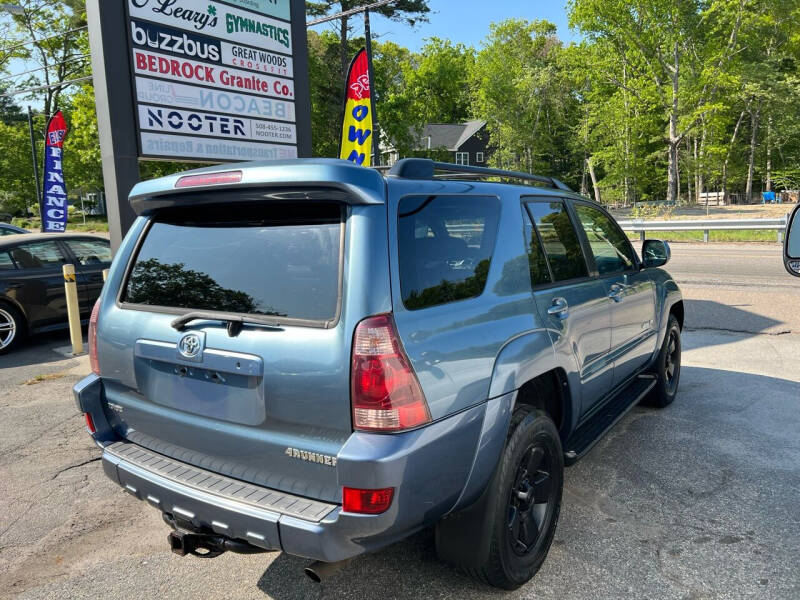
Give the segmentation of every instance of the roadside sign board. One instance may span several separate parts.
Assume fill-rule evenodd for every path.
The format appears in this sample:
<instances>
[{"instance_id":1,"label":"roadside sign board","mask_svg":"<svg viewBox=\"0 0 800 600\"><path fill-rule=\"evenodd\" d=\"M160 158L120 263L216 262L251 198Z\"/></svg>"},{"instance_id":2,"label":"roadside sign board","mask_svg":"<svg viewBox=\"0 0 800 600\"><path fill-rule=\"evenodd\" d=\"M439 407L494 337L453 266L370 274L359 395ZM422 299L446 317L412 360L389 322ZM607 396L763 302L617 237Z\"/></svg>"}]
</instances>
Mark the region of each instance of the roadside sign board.
<instances>
[{"instance_id":1,"label":"roadside sign board","mask_svg":"<svg viewBox=\"0 0 800 600\"><path fill-rule=\"evenodd\" d=\"M295 52L307 52L295 44L293 34L297 27L292 18L304 21L305 17L292 0L124 0L127 8L126 19L137 141L140 158L216 162L297 158L299 139L305 139L310 123L297 123L297 102L308 98L298 98L295 83Z\"/></svg>"}]
</instances>

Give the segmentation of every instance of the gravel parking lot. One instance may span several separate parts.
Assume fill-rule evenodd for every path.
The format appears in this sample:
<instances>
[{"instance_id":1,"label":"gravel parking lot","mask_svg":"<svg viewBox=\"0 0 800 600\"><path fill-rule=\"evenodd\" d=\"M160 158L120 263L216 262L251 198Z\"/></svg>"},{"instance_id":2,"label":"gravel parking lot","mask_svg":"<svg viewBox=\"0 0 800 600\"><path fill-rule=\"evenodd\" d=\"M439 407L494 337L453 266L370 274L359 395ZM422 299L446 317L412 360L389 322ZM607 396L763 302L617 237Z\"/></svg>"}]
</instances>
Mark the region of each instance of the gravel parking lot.
<instances>
[{"instance_id":1,"label":"gravel parking lot","mask_svg":"<svg viewBox=\"0 0 800 600\"><path fill-rule=\"evenodd\" d=\"M167 530L156 511L129 497L104 478L98 460L99 452L90 442L70 396L71 385L88 370L87 359L68 358L64 337L45 338L0 363L0 596L27 598L350 598L800 598L800 376L800 335L754 335L696 331L685 334L684 370L679 399L666 411L636 408L583 460L567 471L562 516L551 553L538 577L517 592L503 593L481 586L436 561L430 531L351 563L337 578L317 586L300 573L307 561L277 553L246 557L230 554L211 560L177 557L167 550Z\"/></svg>"}]
</instances>

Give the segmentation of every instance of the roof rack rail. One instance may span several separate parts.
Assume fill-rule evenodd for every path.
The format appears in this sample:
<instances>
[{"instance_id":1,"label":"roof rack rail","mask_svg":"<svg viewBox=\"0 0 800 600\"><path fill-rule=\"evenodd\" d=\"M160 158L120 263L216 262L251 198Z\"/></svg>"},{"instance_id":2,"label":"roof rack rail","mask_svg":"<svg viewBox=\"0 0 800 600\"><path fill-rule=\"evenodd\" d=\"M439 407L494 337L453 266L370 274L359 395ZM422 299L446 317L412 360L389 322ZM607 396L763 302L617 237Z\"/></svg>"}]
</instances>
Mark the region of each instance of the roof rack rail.
<instances>
[{"instance_id":1,"label":"roof rack rail","mask_svg":"<svg viewBox=\"0 0 800 600\"><path fill-rule=\"evenodd\" d=\"M571 188L557 179L550 177L514 171L467 165L459 165L434 161L429 159L417 158L409 158L398 161L390 170L388 175L408 179L435 179L437 170L458 175L467 175L489 177L496 177L541 183L545 184L555 189L572 192Z\"/></svg>"}]
</instances>

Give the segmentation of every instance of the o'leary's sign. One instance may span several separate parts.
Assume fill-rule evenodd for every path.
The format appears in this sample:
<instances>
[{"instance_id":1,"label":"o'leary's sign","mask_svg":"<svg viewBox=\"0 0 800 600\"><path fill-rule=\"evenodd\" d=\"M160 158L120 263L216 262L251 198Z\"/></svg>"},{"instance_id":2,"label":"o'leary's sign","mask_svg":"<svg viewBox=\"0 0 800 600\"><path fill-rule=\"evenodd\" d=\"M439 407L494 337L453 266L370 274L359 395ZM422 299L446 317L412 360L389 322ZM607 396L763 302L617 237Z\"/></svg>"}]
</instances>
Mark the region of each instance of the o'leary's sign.
<instances>
[{"instance_id":1,"label":"o'leary's sign","mask_svg":"<svg viewBox=\"0 0 800 600\"><path fill-rule=\"evenodd\" d=\"M291 0L125 0L127 5L129 46L141 157L211 161L244 160L260 158L292 158L297 156L297 142Z\"/></svg>"},{"instance_id":2,"label":"o'leary's sign","mask_svg":"<svg viewBox=\"0 0 800 600\"><path fill-rule=\"evenodd\" d=\"M44 197L42 209L42 226L44 232L62 232L66 230L68 210L68 201L62 166L63 158L63 142L67 133L67 125L62 112L58 111L51 118L48 124L46 135L45 147Z\"/></svg>"}]
</instances>

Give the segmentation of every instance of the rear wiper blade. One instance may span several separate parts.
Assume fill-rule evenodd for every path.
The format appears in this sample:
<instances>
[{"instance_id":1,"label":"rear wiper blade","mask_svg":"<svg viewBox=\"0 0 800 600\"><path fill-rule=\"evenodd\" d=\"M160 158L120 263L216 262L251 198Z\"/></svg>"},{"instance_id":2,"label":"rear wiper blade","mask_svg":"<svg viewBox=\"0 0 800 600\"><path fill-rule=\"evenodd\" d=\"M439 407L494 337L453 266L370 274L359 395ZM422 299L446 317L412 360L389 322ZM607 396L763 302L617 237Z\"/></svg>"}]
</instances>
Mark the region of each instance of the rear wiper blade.
<instances>
[{"instance_id":1,"label":"rear wiper blade","mask_svg":"<svg viewBox=\"0 0 800 600\"><path fill-rule=\"evenodd\" d=\"M270 328L279 329L280 325L274 322L268 322L257 317L245 317L240 315L199 311L194 311L181 316L171 322L171 326L178 331L183 331L190 322L197 320L201 320L218 321L227 323L227 330L230 337L237 337L245 324L248 323Z\"/></svg>"}]
</instances>

